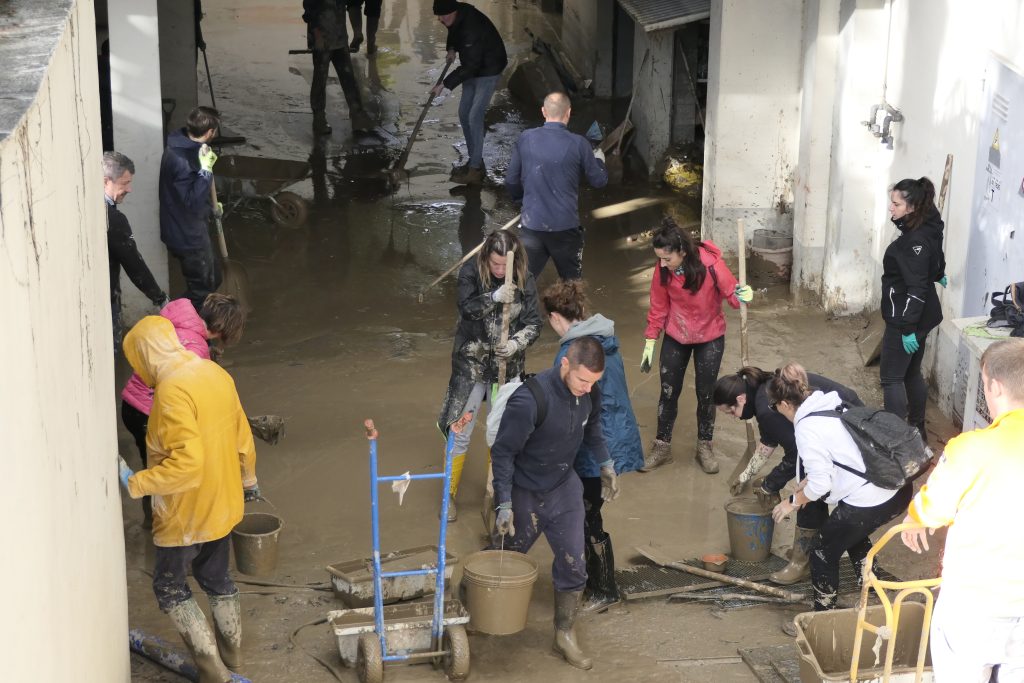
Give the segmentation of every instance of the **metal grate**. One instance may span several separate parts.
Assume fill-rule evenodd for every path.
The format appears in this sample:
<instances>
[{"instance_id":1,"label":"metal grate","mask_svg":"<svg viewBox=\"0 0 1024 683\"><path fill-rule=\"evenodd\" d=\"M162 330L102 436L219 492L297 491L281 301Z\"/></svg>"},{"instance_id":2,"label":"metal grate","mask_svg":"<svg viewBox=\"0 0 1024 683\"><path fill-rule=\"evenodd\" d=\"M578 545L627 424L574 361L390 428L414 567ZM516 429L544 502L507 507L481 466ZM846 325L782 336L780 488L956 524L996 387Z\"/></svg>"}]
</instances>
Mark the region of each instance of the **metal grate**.
<instances>
[{"instance_id":1,"label":"metal grate","mask_svg":"<svg viewBox=\"0 0 1024 683\"><path fill-rule=\"evenodd\" d=\"M647 32L673 28L691 22L709 18L711 4L710 0L619 0L620 6Z\"/></svg>"}]
</instances>

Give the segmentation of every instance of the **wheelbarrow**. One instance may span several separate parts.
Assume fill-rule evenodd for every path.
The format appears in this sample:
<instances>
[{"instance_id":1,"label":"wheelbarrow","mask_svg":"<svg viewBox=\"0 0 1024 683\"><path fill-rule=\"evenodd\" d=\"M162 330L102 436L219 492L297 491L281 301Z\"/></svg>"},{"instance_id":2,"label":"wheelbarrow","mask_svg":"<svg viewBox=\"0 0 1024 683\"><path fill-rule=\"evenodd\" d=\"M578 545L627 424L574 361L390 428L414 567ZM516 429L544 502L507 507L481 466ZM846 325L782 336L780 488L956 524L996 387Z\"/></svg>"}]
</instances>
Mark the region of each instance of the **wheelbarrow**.
<instances>
[{"instance_id":1,"label":"wheelbarrow","mask_svg":"<svg viewBox=\"0 0 1024 683\"><path fill-rule=\"evenodd\" d=\"M296 229L304 225L308 217L309 205L300 195L284 189L312 176L309 162L234 155L220 156L215 168L215 177L218 184L218 193L224 205L225 215L241 207L246 207L258 202L270 202L269 210L272 220L279 226Z\"/></svg>"},{"instance_id":2,"label":"wheelbarrow","mask_svg":"<svg viewBox=\"0 0 1024 683\"><path fill-rule=\"evenodd\" d=\"M470 665L469 643L465 628L470 616L458 599L445 600L447 516L455 435L468 423L472 416L467 413L450 430L445 451L444 473L391 476L378 475L377 441L378 433L371 419L364 422L369 442L371 500L372 566L374 584L373 607L331 611L327 616L337 639L342 661L349 666L355 665L360 683L383 683L385 662L431 661L436 668L443 668L449 680L463 680L469 675ZM383 571L381 567L381 549L379 529L379 485L388 482L405 482L440 478L443 484L436 561L433 566L401 571ZM432 575L435 580L434 597L428 601L384 605L383 579Z\"/></svg>"}]
</instances>

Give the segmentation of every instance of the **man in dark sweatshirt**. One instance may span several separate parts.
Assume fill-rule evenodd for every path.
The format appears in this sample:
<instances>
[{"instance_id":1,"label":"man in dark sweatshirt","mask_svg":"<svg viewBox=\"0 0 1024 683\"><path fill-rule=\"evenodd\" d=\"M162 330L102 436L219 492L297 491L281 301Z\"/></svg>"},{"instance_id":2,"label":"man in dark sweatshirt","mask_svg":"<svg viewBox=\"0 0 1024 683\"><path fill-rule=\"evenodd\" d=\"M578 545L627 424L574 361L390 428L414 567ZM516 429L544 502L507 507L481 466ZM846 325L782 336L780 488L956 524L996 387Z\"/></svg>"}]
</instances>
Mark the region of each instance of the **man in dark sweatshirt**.
<instances>
[{"instance_id":1,"label":"man in dark sweatshirt","mask_svg":"<svg viewBox=\"0 0 1024 683\"><path fill-rule=\"evenodd\" d=\"M459 119L466 141L469 158L467 164L453 169L450 180L457 184L481 185L485 175L483 156L483 142L485 134L485 114L501 74L508 62L504 43L499 32L487 16L471 5L453 0L433 0L433 13L448 30L446 46L448 64L452 64L457 53L461 64L431 91L433 97L439 96L444 89L453 90L461 84L463 90L459 108Z\"/></svg>"},{"instance_id":2,"label":"man in dark sweatshirt","mask_svg":"<svg viewBox=\"0 0 1024 683\"><path fill-rule=\"evenodd\" d=\"M598 340L588 336L573 341L559 365L537 374L512 394L506 405L492 450L493 486L497 506L496 531L505 549L526 553L543 532L554 554L552 573L555 595L555 627L554 650L577 668L590 669L593 663L581 650L576 639L574 624L587 577L584 550L584 509L582 484L573 467L579 447L584 443L601 469L602 497L610 502L619 494L613 459L609 456L601 426L601 393L597 383L605 368L604 350Z\"/></svg>"},{"instance_id":3,"label":"man in dark sweatshirt","mask_svg":"<svg viewBox=\"0 0 1024 683\"><path fill-rule=\"evenodd\" d=\"M186 286L185 296L191 300L198 312L207 296L218 288L221 281L218 262L214 256L208 223L213 210L211 194L212 172L217 156L208 144L219 132L219 113L215 109L200 106L193 110L188 116L185 127L169 134L161 163L159 187L161 239L174 257L179 261Z\"/></svg>"}]
</instances>

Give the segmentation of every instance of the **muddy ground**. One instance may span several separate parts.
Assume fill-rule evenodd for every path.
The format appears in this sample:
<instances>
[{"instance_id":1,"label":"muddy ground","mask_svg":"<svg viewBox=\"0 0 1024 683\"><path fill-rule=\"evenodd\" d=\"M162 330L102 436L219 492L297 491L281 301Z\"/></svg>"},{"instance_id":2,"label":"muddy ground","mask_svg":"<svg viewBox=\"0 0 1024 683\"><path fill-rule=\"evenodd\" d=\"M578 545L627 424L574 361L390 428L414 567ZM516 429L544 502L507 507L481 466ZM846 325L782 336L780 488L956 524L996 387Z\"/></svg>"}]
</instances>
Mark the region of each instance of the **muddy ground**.
<instances>
[{"instance_id":1,"label":"muddy ground","mask_svg":"<svg viewBox=\"0 0 1024 683\"><path fill-rule=\"evenodd\" d=\"M365 98L387 133L352 138L337 81L329 83L328 111L335 134L314 144L308 107L309 57L287 55L287 49L305 47L299 3L267 0L206 0L204 30L226 132L247 136L247 143L222 152L314 162L315 177L291 188L313 204L308 224L300 230L281 229L256 205L238 207L227 219L229 245L250 272L254 309L242 342L224 357L249 414L276 413L287 417L287 437L275 447L257 442L260 487L284 521L276 582L299 584L326 582L325 565L370 555L368 463L362 420L373 417L380 431L381 470L386 473L437 471L444 447L434 425L449 376L455 309L453 281L446 280L417 304L417 293L490 231L518 213L499 187L511 144L522 129L540 122L537 107L512 100L502 83L489 113L485 157L492 185L479 190L451 189L447 170L466 153L457 120L458 90L432 109L409 161L410 181L389 194L379 172L395 159L444 60L444 30L431 15L430 0L385 3L376 58L354 57ZM768 605L713 615L706 606L670 604L663 599L634 602L579 622L580 639L596 659L593 672L576 671L551 654L550 550L541 541L532 552L542 566L525 632L509 637L471 636L473 679L500 681L552 680L751 681L754 673L735 659L737 648L786 643L778 625L797 611ZM679 559L728 550L723 502L728 498L727 477L746 442L742 423L719 417L715 448L723 462L720 475L704 475L691 456L695 430L692 377L688 376L675 433L676 463L652 473L623 476L621 497L604 512L621 568L632 563L632 546L653 543ZM638 372L653 256L647 243L626 238L653 226L661 214L657 208L596 222L587 209L654 192L672 197L671 210L684 221L699 218L699 199L674 196L666 189L628 178L625 187L582 192L581 213L587 232L584 266L594 310L615 320L644 442L653 438L658 390L656 375ZM787 287L773 282L755 261L751 280L760 290L750 309L751 361L769 369L791 359L855 388L868 402L881 403L877 368L863 369L854 343L861 319L829 319L817 308L791 305ZM306 651L338 664L336 645L327 625L305 628L290 648L290 632L340 606L327 592L242 585L247 673L254 681L329 681L333 678ZM136 501L124 504L131 625L179 642L170 622L158 611L148 583L153 551ZM384 551L436 542L439 486L415 482L400 508L393 494L383 494L381 516ZM557 35L559 18L526 1L476 1L505 35L511 63L530 57L526 27L543 36ZM482 547L478 509L486 472L486 447L476 434L459 497L461 518L449 527L449 548L462 557ZM885 567L906 578L933 575L937 557L916 558L895 544L882 555ZM626 103L577 103L570 127L582 133L596 117L609 129ZM556 354L557 336L547 328L528 354L528 371L545 369ZM738 313L727 308L729 329L723 372L739 368ZM442 673L420 666L388 670L390 681L440 680ZM135 680L175 681L179 678L137 658L132 660ZM937 413L930 415L933 445L941 446L951 430ZM776 531L776 551L783 551L792 538L790 523ZM128 435L121 429L121 450L138 462ZM554 278L549 265L540 286Z\"/></svg>"}]
</instances>

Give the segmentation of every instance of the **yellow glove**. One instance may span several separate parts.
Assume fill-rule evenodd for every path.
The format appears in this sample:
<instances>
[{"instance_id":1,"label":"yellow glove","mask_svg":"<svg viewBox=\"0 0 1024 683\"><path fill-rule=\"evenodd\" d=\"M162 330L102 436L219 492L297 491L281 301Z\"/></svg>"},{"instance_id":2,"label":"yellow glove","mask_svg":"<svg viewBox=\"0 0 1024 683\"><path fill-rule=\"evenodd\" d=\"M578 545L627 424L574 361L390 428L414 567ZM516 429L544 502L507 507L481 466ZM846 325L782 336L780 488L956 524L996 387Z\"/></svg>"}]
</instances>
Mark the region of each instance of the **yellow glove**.
<instances>
[{"instance_id":1,"label":"yellow glove","mask_svg":"<svg viewBox=\"0 0 1024 683\"><path fill-rule=\"evenodd\" d=\"M734 292L737 298L740 302L745 304L751 302L753 298L753 290L747 285L743 285L737 284Z\"/></svg>"},{"instance_id":2,"label":"yellow glove","mask_svg":"<svg viewBox=\"0 0 1024 683\"><path fill-rule=\"evenodd\" d=\"M641 373L649 373L652 365L653 357L656 343L656 339L645 339L645 345L642 357L641 368Z\"/></svg>"},{"instance_id":3,"label":"yellow glove","mask_svg":"<svg viewBox=\"0 0 1024 683\"><path fill-rule=\"evenodd\" d=\"M216 154L208 145L204 144L200 149L198 156L201 169L212 173L213 167L219 157Z\"/></svg>"}]
</instances>

